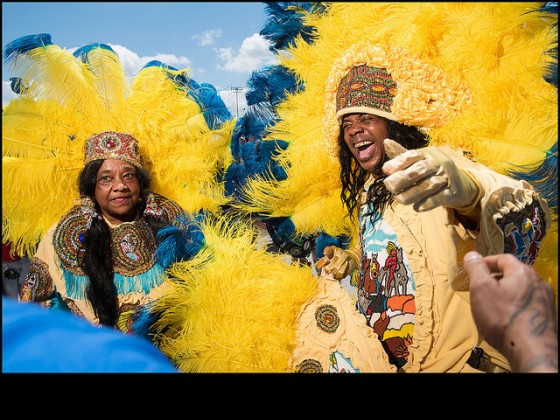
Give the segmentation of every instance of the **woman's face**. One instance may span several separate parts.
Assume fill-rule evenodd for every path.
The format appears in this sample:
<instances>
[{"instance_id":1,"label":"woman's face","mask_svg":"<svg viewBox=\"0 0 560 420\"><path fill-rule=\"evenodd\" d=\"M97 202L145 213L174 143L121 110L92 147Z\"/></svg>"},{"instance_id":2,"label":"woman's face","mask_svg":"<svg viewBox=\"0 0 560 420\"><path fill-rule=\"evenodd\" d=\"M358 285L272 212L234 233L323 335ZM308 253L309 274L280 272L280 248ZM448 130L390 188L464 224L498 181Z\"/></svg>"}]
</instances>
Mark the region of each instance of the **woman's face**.
<instances>
[{"instance_id":1,"label":"woman's face","mask_svg":"<svg viewBox=\"0 0 560 420\"><path fill-rule=\"evenodd\" d=\"M106 159L99 169L97 175L95 194L95 198L100 207L103 214L112 224L120 224L124 222L132 221L136 218L137 206L140 200L140 184L137 176L135 167L131 164L124 161L112 159Z\"/></svg>"},{"instance_id":2,"label":"woman's face","mask_svg":"<svg viewBox=\"0 0 560 420\"><path fill-rule=\"evenodd\" d=\"M384 153L383 143L384 139L388 138L389 134L386 120L380 117L374 115L362 113L355 113L343 116L341 127L344 135L344 141L354 157L362 168L369 172L373 172L377 167L383 163Z\"/></svg>"}]
</instances>

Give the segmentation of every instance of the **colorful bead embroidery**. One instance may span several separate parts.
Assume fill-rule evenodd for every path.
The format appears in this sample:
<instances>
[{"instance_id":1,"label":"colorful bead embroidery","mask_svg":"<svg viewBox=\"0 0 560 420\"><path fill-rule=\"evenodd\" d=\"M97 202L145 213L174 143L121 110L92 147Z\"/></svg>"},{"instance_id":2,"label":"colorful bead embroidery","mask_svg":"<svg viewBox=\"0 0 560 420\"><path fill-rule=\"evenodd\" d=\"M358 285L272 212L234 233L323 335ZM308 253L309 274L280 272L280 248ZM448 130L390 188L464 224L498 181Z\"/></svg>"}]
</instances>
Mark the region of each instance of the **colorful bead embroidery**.
<instances>
[{"instance_id":1,"label":"colorful bead embroidery","mask_svg":"<svg viewBox=\"0 0 560 420\"><path fill-rule=\"evenodd\" d=\"M519 260L529 265L533 264L538 254L544 235L544 227L543 225L545 218L544 212L536 200L531 204L526 206L523 210L515 212L510 212L497 221L498 225L504 233L504 252L516 255Z\"/></svg>"},{"instance_id":2,"label":"colorful bead embroidery","mask_svg":"<svg viewBox=\"0 0 560 420\"><path fill-rule=\"evenodd\" d=\"M80 207L78 206L71 209L60 221L55 230L53 240L53 246L65 269L74 274L83 276L84 272L79 265L79 260L83 253L83 236L87 230L87 223L88 221L82 212Z\"/></svg>"},{"instance_id":3,"label":"colorful bead embroidery","mask_svg":"<svg viewBox=\"0 0 560 420\"><path fill-rule=\"evenodd\" d=\"M372 67L365 65L354 66L341 81L337 92L336 101L336 110L352 107L367 107L381 110L390 113L397 90L397 84L385 68Z\"/></svg>"},{"instance_id":4,"label":"colorful bead embroidery","mask_svg":"<svg viewBox=\"0 0 560 420\"><path fill-rule=\"evenodd\" d=\"M54 291L54 284L49 272L48 265L43 261L35 257L30 257L30 267L21 291L19 295L21 301L29 302L30 301L44 301L50 298L50 297Z\"/></svg>"},{"instance_id":5,"label":"colorful bead embroidery","mask_svg":"<svg viewBox=\"0 0 560 420\"><path fill-rule=\"evenodd\" d=\"M322 330L328 333L334 333L337 329L339 325L340 321L337 311L335 307L331 305L322 305L317 308L315 314L315 318L317 322L317 326Z\"/></svg>"},{"instance_id":6,"label":"colorful bead embroidery","mask_svg":"<svg viewBox=\"0 0 560 420\"><path fill-rule=\"evenodd\" d=\"M321 364L319 361L312 359L307 359L303 361L301 361L303 362L296 366L295 372L298 373L322 373L323 369Z\"/></svg>"},{"instance_id":7,"label":"colorful bead embroidery","mask_svg":"<svg viewBox=\"0 0 560 420\"><path fill-rule=\"evenodd\" d=\"M84 147L84 166L93 160L104 159L114 159L126 161L138 167L142 167L140 156L138 150L138 142L134 137L126 133L107 131L93 136L86 140Z\"/></svg>"},{"instance_id":8,"label":"colorful bead embroidery","mask_svg":"<svg viewBox=\"0 0 560 420\"><path fill-rule=\"evenodd\" d=\"M159 195L154 194L158 203L159 207L162 209L165 216L169 222L173 224L177 224L176 222L177 216L184 213L182 209L178 204Z\"/></svg>"},{"instance_id":9,"label":"colorful bead embroidery","mask_svg":"<svg viewBox=\"0 0 560 420\"><path fill-rule=\"evenodd\" d=\"M155 198L153 193L152 193L148 195L144 212L144 215L147 216L161 217L163 213L163 210L159 206Z\"/></svg>"},{"instance_id":10,"label":"colorful bead embroidery","mask_svg":"<svg viewBox=\"0 0 560 420\"><path fill-rule=\"evenodd\" d=\"M140 220L134 223L124 223L120 225L112 231L112 235L114 268L115 272L124 276L134 276L148 271L154 264L153 256L157 246L154 234L146 221Z\"/></svg>"}]
</instances>

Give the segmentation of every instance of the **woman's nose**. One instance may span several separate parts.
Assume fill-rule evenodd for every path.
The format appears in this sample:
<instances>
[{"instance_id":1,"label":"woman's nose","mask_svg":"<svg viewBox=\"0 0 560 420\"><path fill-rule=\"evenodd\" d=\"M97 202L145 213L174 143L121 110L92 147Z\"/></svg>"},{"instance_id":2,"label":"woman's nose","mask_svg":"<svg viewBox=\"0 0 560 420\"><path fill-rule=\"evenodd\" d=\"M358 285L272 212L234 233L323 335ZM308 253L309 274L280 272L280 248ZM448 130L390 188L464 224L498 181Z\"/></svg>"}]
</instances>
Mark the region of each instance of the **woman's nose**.
<instances>
[{"instance_id":1,"label":"woman's nose","mask_svg":"<svg viewBox=\"0 0 560 420\"><path fill-rule=\"evenodd\" d=\"M129 188L126 182L120 177L116 177L114 178L113 189L118 190L127 189Z\"/></svg>"}]
</instances>

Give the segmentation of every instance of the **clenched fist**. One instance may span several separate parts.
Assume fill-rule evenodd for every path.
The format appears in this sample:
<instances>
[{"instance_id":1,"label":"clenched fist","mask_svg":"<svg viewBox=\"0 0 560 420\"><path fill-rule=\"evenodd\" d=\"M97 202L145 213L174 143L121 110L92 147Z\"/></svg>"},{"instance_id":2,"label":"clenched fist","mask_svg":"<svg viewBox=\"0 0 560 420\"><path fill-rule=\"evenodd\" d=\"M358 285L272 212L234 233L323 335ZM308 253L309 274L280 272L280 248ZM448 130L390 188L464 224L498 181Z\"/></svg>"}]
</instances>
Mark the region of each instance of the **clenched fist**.
<instances>
[{"instance_id":1,"label":"clenched fist","mask_svg":"<svg viewBox=\"0 0 560 420\"><path fill-rule=\"evenodd\" d=\"M321 269L324 273L333 275L334 279L341 280L350 274L358 267L358 263L360 259L359 254L359 250L357 249L344 250L335 246L327 246L324 250L324 256L316 262L316 268Z\"/></svg>"}]
</instances>

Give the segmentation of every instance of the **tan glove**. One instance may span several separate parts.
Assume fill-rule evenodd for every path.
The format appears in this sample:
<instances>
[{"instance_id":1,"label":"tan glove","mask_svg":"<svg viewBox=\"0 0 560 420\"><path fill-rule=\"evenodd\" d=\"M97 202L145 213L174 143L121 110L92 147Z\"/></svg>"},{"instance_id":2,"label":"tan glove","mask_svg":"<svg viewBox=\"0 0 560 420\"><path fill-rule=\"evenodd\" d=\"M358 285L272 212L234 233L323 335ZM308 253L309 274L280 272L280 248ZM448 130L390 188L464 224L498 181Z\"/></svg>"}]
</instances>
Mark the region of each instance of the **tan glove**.
<instances>
[{"instance_id":1,"label":"tan glove","mask_svg":"<svg viewBox=\"0 0 560 420\"><path fill-rule=\"evenodd\" d=\"M469 206L478 194L478 189L475 183L467 173L459 168L455 164L446 154L434 147L428 147L420 149L408 150L391 139L385 139L384 144L387 155L391 159L383 165L383 172L389 176L383 181L388 190L394 194L394 199L403 204L413 204L414 210L419 212L430 210L439 206L454 208L460 208Z\"/></svg>"},{"instance_id":2,"label":"tan glove","mask_svg":"<svg viewBox=\"0 0 560 420\"><path fill-rule=\"evenodd\" d=\"M358 248L356 248L345 250L335 246L327 246L324 250L324 257L318 260L315 267L322 270L324 273L333 275L334 279L340 280L351 274L358 267L360 259L360 253Z\"/></svg>"}]
</instances>

